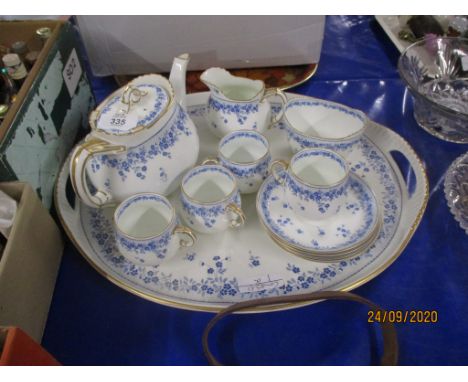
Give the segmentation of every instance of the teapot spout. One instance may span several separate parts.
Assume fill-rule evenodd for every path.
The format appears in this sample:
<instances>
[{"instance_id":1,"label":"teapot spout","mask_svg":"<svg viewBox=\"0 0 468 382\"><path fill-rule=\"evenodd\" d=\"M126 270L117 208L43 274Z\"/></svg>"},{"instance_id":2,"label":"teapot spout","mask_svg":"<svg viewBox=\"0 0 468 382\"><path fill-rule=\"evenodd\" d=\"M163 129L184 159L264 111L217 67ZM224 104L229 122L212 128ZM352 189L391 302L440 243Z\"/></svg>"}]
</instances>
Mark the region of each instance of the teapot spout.
<instances>
[{"instance_id":1,"label":"teapot spout","mask_svg":"<svg viewBox=\"0 0 468 382\"><path fill-rule=\"evenodd\" d=\"M174 58L169 78L169 80L174 90L175 96L181 106L186 110L186 72L190 57L189 53L184 53Z\"/></svg>"}]
</instances>

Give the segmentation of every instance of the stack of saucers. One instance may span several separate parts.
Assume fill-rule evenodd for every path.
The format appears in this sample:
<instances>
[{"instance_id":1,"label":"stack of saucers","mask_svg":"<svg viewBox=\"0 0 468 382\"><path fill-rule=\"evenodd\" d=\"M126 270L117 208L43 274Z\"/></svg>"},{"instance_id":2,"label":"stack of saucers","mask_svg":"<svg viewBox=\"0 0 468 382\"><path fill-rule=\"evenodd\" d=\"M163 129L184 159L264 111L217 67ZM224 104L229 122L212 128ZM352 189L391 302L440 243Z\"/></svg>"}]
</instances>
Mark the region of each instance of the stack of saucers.
<instances>
[{"instance_id":1,"label":"stack of saucers","mask_svg":"<svg viewBox=\"0 0 468 382\"><path fill-rule=\"evenodd\" d=\"M266 179L258 193L257 200L257 209L260 220L272 240L284 250L307 259L320 262L334 262L358 256L365 252L377 240L382 224L382 219L375 196L369 186L358 176L349 172L348 166L344 158L332 151L321 149L306 149L297 153L289 164L278 160L271 165L272 174Z\"/></svg>"}]
</instances>

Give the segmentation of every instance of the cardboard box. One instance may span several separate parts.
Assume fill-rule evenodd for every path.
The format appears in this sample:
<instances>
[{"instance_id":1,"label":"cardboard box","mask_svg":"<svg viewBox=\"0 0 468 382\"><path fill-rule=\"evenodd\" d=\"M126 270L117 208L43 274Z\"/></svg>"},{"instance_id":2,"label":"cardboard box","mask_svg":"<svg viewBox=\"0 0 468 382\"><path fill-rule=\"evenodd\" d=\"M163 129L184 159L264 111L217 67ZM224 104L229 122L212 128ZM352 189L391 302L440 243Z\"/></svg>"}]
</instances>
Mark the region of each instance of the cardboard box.
<instances>
[{"instance_id":1,"label":"cardboard box","mask_svg":"<svg viewBox=\"0 0 468 382\"><path fill-rule=\"evenodd\" d=\"M153 72L169 72L173 57L186 52L190 53L192 58L188 70L203 70L209 67L216 66L227 68L246 68L309 64L319 62L325 22L325 16L91 16L77 16L77 21L87 52L93 73L98 76L148 73Z\"/></svg>"},{"instance_id":2,"label":"cardboard box","mask_svg":"<svg viewBox=\"0 0 468 382\"><path fill-rule=\"evenodd\" d=\"M19 328L12 327L0 328L0 366L59 366L60 364L55 358L29 336Z\"/></svg>"},{"instance_id":3,"label":"cardboard box","mask_svg":"<svg viewBox=\"0 0 468 382\"><path fill-rule=\"evenodd\" d=\"M60 230L29 184L20 182L0 183L0 189L13 198L19 203L13 226L5 248L0 260L0 326L18 326L37 342L41 343L63 250L63 241Z\"/></svg>"},{"instance_id":4,"label":"cardboard box","mask_svg":"<svg viewBox=\"0 0 468 382\"><path fill-rule=\"evenodd\" d=\"M47 208L52 204L54 183L61 165L73 146L79 129L88 129L88 114L94 106L94 100L89 82L83 69L78 36L74 27L67 21L0 21L0 43L8 45L17 40L25 40L31 50L40 48L40 42L35 36L35 32L39 27L48 26L53 30L52 35L47 41L18 94L17 99L13 104L0 127L0 181L20 180L28 182L38 194Z\"/></svg>"}]
</instances>

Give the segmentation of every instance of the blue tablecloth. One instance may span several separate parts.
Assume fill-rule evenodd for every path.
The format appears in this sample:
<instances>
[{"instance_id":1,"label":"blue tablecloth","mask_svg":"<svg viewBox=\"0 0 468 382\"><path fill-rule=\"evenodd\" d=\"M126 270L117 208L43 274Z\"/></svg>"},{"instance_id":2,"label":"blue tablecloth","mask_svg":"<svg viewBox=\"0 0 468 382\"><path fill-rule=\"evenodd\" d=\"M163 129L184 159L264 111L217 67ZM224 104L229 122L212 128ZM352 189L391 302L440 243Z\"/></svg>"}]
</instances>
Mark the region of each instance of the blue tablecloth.
<instances>
[{"instance_id":1,"label":"blue tablecloth","mask_svg":"<svg viewBox=\"0 0 468 382\"><path fill-rule=\"evenodd\" d=\"M395 67L399 53L372 17L327 17L325 36L319 69L312 79L293 91L339 102L363 110L374 120L391 128L410 142L425 164L430 183L430 197L425 215L413 238L397 261L378 277L354 291L389 310L438 310L438 322L429 324L396 324L400 346L400 365L468 364L468 252L467 237L449 212L443 193L444 172L454 159L468 149L467 145L452 144L435 138L419 128L413 117L411 97L404 97L405 88ZM42 344L64 364L198 365L208 363L202 354L201 337L204 327L213 315L179 310L149 302L120 289L98 274L80 255L70 242L67 243ZM213 351L224 363L248 365L335 365L376 364L383 349L378 327L367 323L367 309L349 302L325 302L303 308L267 314L232 316L222 321L212 338ZM110 79L93 79L98 100L109 93Z\"/></svg>"}]
</instances>

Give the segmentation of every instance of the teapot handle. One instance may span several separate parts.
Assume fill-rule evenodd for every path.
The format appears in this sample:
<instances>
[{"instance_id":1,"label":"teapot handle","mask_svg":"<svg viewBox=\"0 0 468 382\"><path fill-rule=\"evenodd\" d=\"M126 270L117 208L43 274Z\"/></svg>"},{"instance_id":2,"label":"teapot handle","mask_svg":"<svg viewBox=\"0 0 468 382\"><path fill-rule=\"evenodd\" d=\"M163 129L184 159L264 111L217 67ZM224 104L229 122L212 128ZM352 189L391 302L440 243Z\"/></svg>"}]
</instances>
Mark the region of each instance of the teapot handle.
<instances>
[{"instance_id":1,"label":"teapot handle","mask_svg":"<svg viewBox=\"0 0 468 382\"><path fill-rule=\"evenodd\" d=\"M72 154L70 165L70 176L73 188L78 197L87 205L91 207L98 208L105 206L111 202L112 196L106 191L99 190L94 194L91 193L88 186L86 175L86 168L89 160L94 154L113 153L120 153L125 151L127 147L123 146L113 145L100 139L94 137L89 140L82 143L77 146Z\"/></svg>"},{"instance_id":2,"label":"teapot handle","mask_svg":"<svg viewBox=\"0 0 468 382\"><path fill-rule=\"evenodd\" d=\"M269 128L271 127L280 121L283 116L285 110L285 106L288 102L287 97L285 94L281 89L277 88L269 88L265 93L262 99L262 101L265 99L276 95L280 97L281 99L282 104L281 109L276 116L272 118Z\"/></svg>"}]
</instances>

